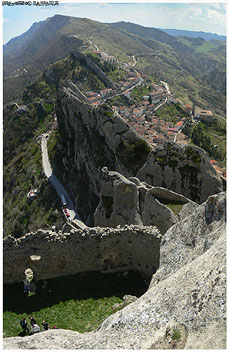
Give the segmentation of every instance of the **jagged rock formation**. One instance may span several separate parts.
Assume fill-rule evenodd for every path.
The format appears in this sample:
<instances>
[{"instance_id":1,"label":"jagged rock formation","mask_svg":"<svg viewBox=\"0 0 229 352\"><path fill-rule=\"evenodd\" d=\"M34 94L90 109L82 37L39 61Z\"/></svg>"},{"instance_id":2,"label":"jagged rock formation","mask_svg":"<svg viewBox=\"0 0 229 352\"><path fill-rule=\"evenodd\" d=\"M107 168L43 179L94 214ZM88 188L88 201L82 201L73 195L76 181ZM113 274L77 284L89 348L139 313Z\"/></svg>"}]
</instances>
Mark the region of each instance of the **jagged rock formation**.
<instances>
[{"instance_id":1,"label":"jagged rock formation","mask_svg":"<svg viewBox=\"0 0 229 352\"><path fill-rule=\"evenodd\" d=\"M27 234L19 239L9 236L5 237L3 243L3 252L4 262L3 279L4 283L21 282L24 274L25 268L30 268L33 270L35 279L38 280L90 271L113 272L120 272L128 270L140 271L149 280L159 265L159 257L161 236L157 228L151 227L126 226L122 229L96 228L87 228L84 230L71 229L67 233L68 227L62 232L57 233L50 231L37 230L37 232ZM34 260L34 256L39 258L39 260ZM144 258L141 256L144 252Z\"/></svg>"},{"instance_id":2,"label":"jagged rock formation","mask_svg":"<svg viewBox=\"0 0 229 352\"><path fill-rule=\"evenodd\" d=\"M210 196L207 201L194 211L191 217L185 219L182 223L182 230L179 224L174 225L171 229L169 229L163 239L160 254L161 252L160 263L160 269L153 277L151 284L152 287L157 282L164 280L171 275L209 249L225 229L226 219L226 200L225 193L220 193L217 195ZM204 216L199 216L200 212Z\"/></svg>"},{"instance_id":3,"label":"jagged rock formation","mask_svg":"<svg viewBox=\"0 0 229 352\"><path fill-rule=\"evenodd\" d=\"M204 202L211 195L223 191L223 185L220 177L209 162L209 158L206 152L202 149L193 145L189 145L184 147L172 142L167 142L162 145L158 145L151 153L147 161L139 171L136 176L141 180L155 186L167 188L185 196L200 204Z\"/></svg>"},{"instance_id":4,"label":"jagged rock formation","mask_svg":"<svg viewBox=\"0 0 229 352\"><path fill-rule=\"evenodd\" d=\"M77 87L69 83L69 87L59 91L56 107L60 137L60 145L65 171L65 177L69 191L76 204L80 204L81 211L80 216L88 225L93 226L93 215L99 202L99 194L101 187L101 177L100 170L105 166L120 173L127 178L134 176L154 187L162 187L183 195L193 201L199 203L204 202L209 195L223 191L222 181L210 163L206 152L200 148L193 146L182 147L172 142L168 142L161 146L152 147L119 116L108 105L104 104L96 108L92 108L81 95ZM85 200L86 191L88 196Z\"/></svg>"},{"instance_id":5,"label":"jagged rock formation","mask_svg":"<svg viewBox=\"0 0 229 352\"><path fill-rule=\"evenodd\" d=\"M93 224L93 214L99 201L98 196L101 188L100 173L100 169L105 166L112 170L116 170L127 176L133 176L141 166L143 166L152 147L140 136L121 118L111 109L108 105L104 104L95 109L90 105L85 103L78 90L72 86L59 91L56 108L58 119L58 124L61 141L61 148L65 169L66 177L70 184L68 188L71 190L71 195L80 206L81 211L80 215L83 220L91 225ZM84 214L91 215L92 219L88 221ZM87 193L87 199L85 199L85 193Z\"/></svg>"},{"instance_id":6,"label":"jagged rock formation","mask_svg":"<svg viewBox=\"0 0 229 352\"><path fill-rule=\"evenodd\" d=\"M153 225L157 227L162 234L166 232L172 225L190 215L198 205L185 197L176 193L160 187L153 187L143 182L142 183L135 177L126 178L118 172L110 171L106 168L103 168L101 175L101 184L100 201L94 215L94 220L95 226L110 227L123 226L127 224L145 225L148 226ZM177 214L170 210L169 205L173 206L178 208Z\"/></svg>"},{"instance_id":7,"label":"jagged rock formation","mask_svg":"<svg viewBox=\"0 0 229 352\"><path fill-rule=\"evenodd\" d=\"M187 349L226 349L226 267L225 206L225 194L222 193L211 197L194 211L192 215L170 228L165 235L161 247L161 253L160 266L153 278L149 289L142 297L108 318L96 331L82 334L66 330L51 330L23 338L17 337L4 339L4 349L11 349L144 349L182 348ZM142 258L146 255L142 251Z\"/></svg>"}]
</instances>

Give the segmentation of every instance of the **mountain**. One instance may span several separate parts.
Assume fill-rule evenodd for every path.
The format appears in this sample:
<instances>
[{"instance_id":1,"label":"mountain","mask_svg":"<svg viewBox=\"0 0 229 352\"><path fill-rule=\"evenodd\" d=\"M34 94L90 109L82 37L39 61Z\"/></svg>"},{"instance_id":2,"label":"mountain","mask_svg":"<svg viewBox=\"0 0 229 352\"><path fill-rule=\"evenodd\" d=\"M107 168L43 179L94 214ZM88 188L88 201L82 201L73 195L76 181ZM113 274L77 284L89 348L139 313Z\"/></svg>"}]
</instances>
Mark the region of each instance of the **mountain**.
<instances>
[{"instance_id":1,"label":"mountain","mask_svg":"<svg viewBox=\"0 0 229 352\"><path fill-rule=\"evenodd\" d=\"M192 43L188 37L174 37L158 29L148 28L131 23L123 22L104 24L84 18L76 18L68 16L57 15L35 24L23 35L13 39L4 46L4 103L15 101L22 96L25 86L32 83L46 66L64 58L74 49L86 52L97 47L101 50L108 53L123 62L131 62L130 56L137 55L137 67L142 73L149 74L159 79L168 81L175 93L188 101L192 101L203 108L216 109L218 114L225 114L225 93L226 89L225 76L226 67L225 50L225 41L220 41L221 45L216 45L219 41ZM212 77L218 78L212 81Z\"/></svg>"},{"instance_id":2,"label":"mountain","mask_svg":"<svg viewBox=\"0 0 229 352\"><path fill-rule=\"evenodd\" d=\"M26 33L11 40L5 45L3 49L4 71L4 77L9 76L14 71L30 64L34 67L35 65L34 61L40 60L40 66L44 67L48 64L56 61L65 55L64 51L61 56L61 48L56 47L62 39L61 34L61 30L69 24L70 17L66 16L61 16L55 15L52 19L48 18L47 20L33 24L29 30Z\"/></svg>"},{"instance_id":3,"label":"mountain","mask_svg":"<svg viewBox=\"0 0 229 352\"><path fill-rule=\"evenodd\" d=\"M26 33L11 40L4 46L3 52L4 92L4 104L14 101L23 93L24 87L32 82L42 71L47 65L62 59L68 56L72 49L77 49L84 51L93 46L91 40L103 50L113 55L122 60L127 60L128 58L123 49L134 54L147 51L152 53L152 50L145 46L139 39L134 37L128 33L124 33L114 29L104 24L84 18L77 18L68 16L56 15L32 26ZM160 43L156 43L156 47L160 47Z\"/></svg>"},{"instance_id":4,"label":"mountain","mask_svg":"<svg viewBox=\"0 0 229 352\"><path fill-rule=\"evenodd\" d=\"M202 39L183 37L173 37L157 29L144 27L133 23L125 22L118 22L109 24L113 28L119 29L123 32L131 33L142 41L148 48L148 52L143 52L138 54L139 59L137 68L141 65L142 72L152 75L168 82L171 86L177 95L198 105L203 107L207 105L212 109L216 108L219 114L225 114L226 80L226 41L206 41ZM153 48L156 44L160 45L156 51L149 53L149 48Z\"/></svg>"},{"instance_id":5,"label":"mountain","mask_svg":"<svg viewBox=\"0 0 229 352\"><path fill-rule=\"evenodd\" d=\"M182 52L183 51L190 52L189 48L185 45L181 43L175 38L173 36L169 35L158 29L145 27L133 23L121 21L121 22L114 23L110 23L109 25L114 28L123 30L138 36L142 38L147 39L154 40L160 43L168 44L169 45L173 48ZM147 46L147 42L143 42L146 44Z\"/></svg>"},{"instance_id":6,"label":"mountain","mask_svg":"<svg viewBox=\"0 0 229 352\"><path fill-rule=\"evenodd\" d=\"M216 40L213 44L199 38L173 37L161 31L121 22L116 27L89 20L63 16L55 16L31 27L28 32L7 44L5 48L4 111L4 179L4 256L4 336L22 336L19 325L12 324L12 320L19 321L23 311L37 315L38 323L45 316L50 326L56 325L58 329L51 329L42 335L5 340L5 348L57 348L67 347L97 349L132 349L226 348L225 259L225 180L210 162L208 152L221 164L225 163L225 154L218 160L219 152L225 145L225 118L214 116L200 123L190 118L184 104L188 103L214 110L214 115L225 112L225 45ZM96 289L97 278L89 279L93 287L92 296L83 279L82 305L78 299L75 274L91 272L116 273L126 280L127 273L133 270L142 276L149 289L141 298L133 297L128 289L123 294L118 283L107 295L103 284L101 291ZM72 208L69 200L60 202L62 193L56 193L51 183L56 176L66 189L84 224L80 228L76 220L71 221L65 213ZM35 282L31 283L32 292L26 298L22 288L22 276L28 266L34 273ZM115 298L111 306L105 301L109 318L102 324L103 316L91 302L101 298ZM174 136L179 137L186 132L168 134L182 123L191 139L207 151L191 144L184 135L180 145L174 142ZM42 150L46 140L52 173L49 178L42 166ZM163 100L155 110L150 101L156 92ZM61 312L66 315L68 300L72 314L67 317L65 326ZM90 320L95 310L99 312L99 321L95 315L96 326ZM94 331L85 335L69 330L89 331ZM76 309L76 300L80 304L82 311ZM56 289L62 287L68 281L67 289ZM177 96L172 100L169 90ZM137 287L135 278L130 286ZM61 314L54 314L54 306ZM76 326L71 323L79 318ZM85 292L89 299L85 303Z\"/></svg>"},{"instance_id":7,"label":"mountain","mask_svg":"<svg viewBox=\"0 0 229 352\"><path fill-rule=\"evenodd\" d=\"M173 29L169 29L157 28L160 30L172 36L178 37L176 36L182 36L196 38L201 38L205 40L221 40L225 41L226 40L226 36L222 35L219 35L215 33L214 34L212 33L200 31L193 31L183 30Z\"/></svg>"}]
</instances>

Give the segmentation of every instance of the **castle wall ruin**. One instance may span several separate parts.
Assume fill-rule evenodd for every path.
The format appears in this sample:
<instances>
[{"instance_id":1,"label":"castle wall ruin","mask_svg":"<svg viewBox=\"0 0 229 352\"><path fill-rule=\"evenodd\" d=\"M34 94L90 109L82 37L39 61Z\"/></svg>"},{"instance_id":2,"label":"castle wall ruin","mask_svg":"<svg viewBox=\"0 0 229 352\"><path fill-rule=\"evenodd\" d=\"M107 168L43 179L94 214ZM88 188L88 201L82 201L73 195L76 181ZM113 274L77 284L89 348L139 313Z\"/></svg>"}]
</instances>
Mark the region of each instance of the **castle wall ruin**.
<instances>
[{"instance_id":1,"label":"castle wall ruin","mask_svg":"<svg viewBox=\"0 0 229 352\"><path fill-rule=\"evenodd\" d=\"M34 274L35 280L40 280L84 272L92 271L107 272L122 272L127 270L140 271L143 277L150 279L159 266L160 245L161 237L159 232L155 227L149 226L141 227L130 225L123 228L110 229L108 228L86 228L84 231L75 229L71 229L69 233L56 233L49 230L39 230L34 233L30 233L18 239L11 236L4 237L3 246L3 284L23 281L24 276L24 272L26 268L31 268Z\"/></svg>"}]
</instances>

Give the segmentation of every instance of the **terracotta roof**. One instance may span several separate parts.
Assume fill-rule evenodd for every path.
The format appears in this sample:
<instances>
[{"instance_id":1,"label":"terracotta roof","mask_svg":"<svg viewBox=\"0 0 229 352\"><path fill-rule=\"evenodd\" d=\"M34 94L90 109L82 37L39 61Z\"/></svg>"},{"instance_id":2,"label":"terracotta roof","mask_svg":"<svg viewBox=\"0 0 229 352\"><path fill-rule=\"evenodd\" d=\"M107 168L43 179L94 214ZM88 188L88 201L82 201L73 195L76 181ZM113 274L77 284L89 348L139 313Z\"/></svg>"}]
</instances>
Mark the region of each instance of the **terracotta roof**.
<instances>
[{"instance_id":1,"label":"terracotta roof","mask_svg":"<svg viewBox=\"0 0 229 352\"><path fill-rule=\"evenodd\" d=\"M182 126L184 123L184 121L180 121L176 123L176 126Z\"/></svg>"}]
</instances>

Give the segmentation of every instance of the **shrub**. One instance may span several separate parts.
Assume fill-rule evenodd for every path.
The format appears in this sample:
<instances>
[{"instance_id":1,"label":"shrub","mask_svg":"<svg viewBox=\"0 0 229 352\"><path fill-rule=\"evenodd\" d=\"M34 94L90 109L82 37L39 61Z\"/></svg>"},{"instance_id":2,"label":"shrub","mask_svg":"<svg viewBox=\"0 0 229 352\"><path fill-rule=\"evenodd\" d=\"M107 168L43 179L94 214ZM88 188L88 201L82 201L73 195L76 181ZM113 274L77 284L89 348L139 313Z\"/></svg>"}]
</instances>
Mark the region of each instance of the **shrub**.
<instances>
[{"instance_id":1,"label":"shrub","mask_svg":"<svg viewBox=\"0 0 229 352\"><path fill-rule=\"evenodd\" d=\"M174 328L172 335L172 340L180 340L181 338L181 334L179 330L175 329Z\"/></svg>"}]
</instances>

